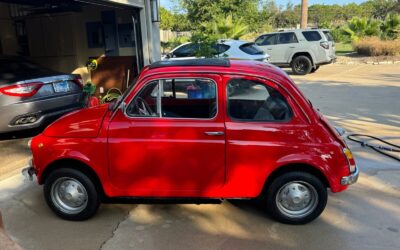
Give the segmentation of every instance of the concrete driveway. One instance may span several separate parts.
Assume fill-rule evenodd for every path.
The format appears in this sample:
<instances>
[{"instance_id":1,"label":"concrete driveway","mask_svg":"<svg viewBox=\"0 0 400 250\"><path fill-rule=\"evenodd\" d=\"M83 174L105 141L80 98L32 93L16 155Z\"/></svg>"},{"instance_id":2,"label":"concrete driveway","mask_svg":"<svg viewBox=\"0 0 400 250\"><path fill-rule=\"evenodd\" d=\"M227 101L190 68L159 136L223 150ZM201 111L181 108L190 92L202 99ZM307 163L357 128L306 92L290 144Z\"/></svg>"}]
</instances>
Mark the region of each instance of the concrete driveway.
<instances>
[{"instance_id":1,"label":"concrete driveway","mask_svg":"<svg viewBox=\"0 0 400 250\"><path fill-rule=\"evenodd\" d=\"M343 193L330 195L327 208L320 218L309 224L301 226L290 226L274 222L250 204L225 202L221 205L102 205L96 217L86 222L75 222L63 221L52 214L45 204L42 194L42 187L25 181L18 175L0 182L0 210L3 212L6 228L13 238L25 249L200 249L287 249L291 248L306 249L400 249L400 163L354 144L350 143L361 171L360 181ZM314 74L300 77L294 76L295 81L316 106L334 123L354 132L361 132L383 137L400 144L400 65L396 65L330 65L322 67ZM1 144L1 151L13 146ZM18 154L18 150L11 150L9 154Z\"/></svg>"}]
</instances>

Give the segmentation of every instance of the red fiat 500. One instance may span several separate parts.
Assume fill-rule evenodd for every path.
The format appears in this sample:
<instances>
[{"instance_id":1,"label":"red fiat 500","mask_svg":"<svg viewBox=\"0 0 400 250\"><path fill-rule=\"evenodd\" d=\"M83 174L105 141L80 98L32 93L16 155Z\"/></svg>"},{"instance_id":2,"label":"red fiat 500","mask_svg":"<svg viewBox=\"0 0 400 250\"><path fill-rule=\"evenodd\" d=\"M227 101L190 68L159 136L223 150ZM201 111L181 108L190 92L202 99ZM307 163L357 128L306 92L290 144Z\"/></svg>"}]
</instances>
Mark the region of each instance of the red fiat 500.
<instances>
[{"instance_id":1,"label":"red fiat 500","mask_svg":"<svg viewBox=\"0 0 400 250\"><path fill-rule=\"evenodd\" d=\"M320 215L327 203L327 187L333 192L341 192L357 180L358 171L351 153L341 137L314 108L285 73L277 67L260 62L238 61L215 59L157 62L144 69L136 82L116 103L83 109L60 118L32 140L31 147L33 154L32 166L27 170L30 175L36 174L39 185L44 183L44 195L49 206L57 215L69 220L84 220L94 215L102 201L117 201L122 198L145 200L173 199L177 202L207 203L227 199L259 199L273 218L285 223L300 224L309 222Z\"/></svg>"}]
</instances>

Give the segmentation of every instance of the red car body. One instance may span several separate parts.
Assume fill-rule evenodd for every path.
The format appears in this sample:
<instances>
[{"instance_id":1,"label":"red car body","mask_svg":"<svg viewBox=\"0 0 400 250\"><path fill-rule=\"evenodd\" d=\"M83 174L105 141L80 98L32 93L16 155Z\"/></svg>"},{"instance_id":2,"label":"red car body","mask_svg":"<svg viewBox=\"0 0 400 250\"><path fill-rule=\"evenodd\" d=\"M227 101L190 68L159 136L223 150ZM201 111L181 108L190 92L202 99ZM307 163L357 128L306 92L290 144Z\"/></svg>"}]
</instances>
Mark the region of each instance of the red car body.
<instances>
[{"instance_id":1,"label":"red car body","mask_svg":"<svg viewBox=\"0 0 400 250\"><path fill-rule=\"evenodd\" d=\"M347 158L343 151L347 146L339 135L312 106L290 78L281 69L260 62L230 61L230 67L222 67L210 65L190 66L173 65L162 67L146 67L141 73L134 87L127 93L122 101L121 107L128 105L145 84L152 80L171 78L207 78L216 82L218 112L214 119L182 119L154 117L144 119L140 117L128 117L121 108L111 109L106 105L88 108L66 115L52 124L40 135L33 138L31 145L33 156L33 166L39 184L43 184L50 173L56 169L60 162L67 162L93 177L107 197L182 197L215 198L257 198L273 176L282 171L302 170L315 174L333 192L344 191L350 183L341 180L352 175L349 165L355 165L354 160ZM227 101L226 84L231 79L237 77L258 81L280 92L287 101L293 112L292 118L285 122L239 122L231 119L227 112ZM219 136L209 136L209 131L220 131Z\"/></svg>"}]
</instances>

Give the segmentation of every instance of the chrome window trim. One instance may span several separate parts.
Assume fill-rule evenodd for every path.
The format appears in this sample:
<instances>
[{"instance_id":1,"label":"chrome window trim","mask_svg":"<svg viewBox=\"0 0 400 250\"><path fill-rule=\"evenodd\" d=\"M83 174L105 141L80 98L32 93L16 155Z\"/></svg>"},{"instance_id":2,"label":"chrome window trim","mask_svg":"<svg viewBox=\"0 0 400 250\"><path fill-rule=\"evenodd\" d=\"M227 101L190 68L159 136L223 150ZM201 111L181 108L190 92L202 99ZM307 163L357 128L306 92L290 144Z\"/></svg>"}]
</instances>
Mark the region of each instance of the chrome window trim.
<instances>
[{"instance_id":1,"label":"chrome window trim","mask_svg":"<svg viewBox=\"0 0 400 250\"><path fill-rule=\"evenodd\" d=\"M129 104L125 105L124 109L123 110L123 114L129 119L160 119L160 118L168 120L193 120L208 121L212 121L216 119L218 117L220 108L219 107L219 100L218 96L219 94L219 90L217 82L213 79L205 77L175 77L171 78L161 78L157 79L149 80L143 84L143 85L140 89L135 95L129 103ZM191 118L169 117L163 117L162 115L161 94L161 89L163 88L157 87L159 88L157 100L157 107L159 101L160 105L160 115L158 116L133 116L129 115L126 111L128 106L133 102L142 89L152 82L157 81L159 86L162 80L170 80L174 79L197 79L208 80L214 83L216 91L216 96L215 96L217 108L217 111L215 115L211 118Z\"/></svg>"}]
</instances>

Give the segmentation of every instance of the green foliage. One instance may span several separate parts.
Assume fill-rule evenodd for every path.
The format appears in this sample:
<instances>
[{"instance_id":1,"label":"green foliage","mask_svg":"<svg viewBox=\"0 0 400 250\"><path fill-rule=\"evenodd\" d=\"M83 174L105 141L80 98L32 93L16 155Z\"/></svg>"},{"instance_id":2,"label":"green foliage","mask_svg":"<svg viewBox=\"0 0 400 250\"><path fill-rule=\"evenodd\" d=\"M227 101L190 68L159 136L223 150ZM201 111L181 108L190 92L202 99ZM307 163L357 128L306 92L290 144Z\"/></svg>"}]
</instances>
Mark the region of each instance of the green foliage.
<instances>
[{"instance_id":1,"label":"green foliage","mask_svg":"<svg viewBox=\"0 0 400 250\"><path fill-rule=\"evenodd\" d=\"M362 6L370 6L368 7L372 9L372 17L378 19L383 20L388 14L393 13L399 13L400 5L400 1L398 0L369 0Z\"/></svg>"},{"instance_id":2,"label":"green foliage","mask_svg":"<svg viewBox=\"0 0 400 250\"><path fill-rule=\"evenodd\" d=\"M198 57L202 57L211 58L215 57L216 53L216 50L214 49L214 45L216 45L218 41L218 36L213 34L206 34L200 31L197 31L192 34L191 41L193 43L198 44L199 47L197 52L195 56Z\"/></svg>"},{"instance_id":3,"label":"green foliage","mask_svg":"<svg viewBox=\"0 0 400 250\"><path fill-rule=\"evenodd\" d=\"M357 41L361 38L365 37L366 36L375 36L379 35L380 31L380 24L379 20L354 17L348 22L346 27L343 28L343 32L349 37L351 41Z\"/></svg>"},{"instance_id":4,"label":"green foliage","mask_svg":"<svg viewBox=\"0 0 400 250\"><path fill-rule=\"evenodd\" d=\"M169 11L162 7L160 7L160 18L161 20L160 25L160 29L164 30L181 31L187 31L191 29L191 26L189 22L186 14L178 13L173 13Z\"/></svg>"},{"instance_id":5,"label":"green foliage","mask_svg":"<svg viewBox=\"0 0 400 250\"><path fill-rule=\"evenodd\" d=\"M220 16L216 18L212 21L210 22L206 22L202 24L206 33L214 35L220 39L233 39L237 40L241 37L246 34L248 29L248 25L246 25L242 18L240 18L234 21L232 16L231 14L227 16Z\"/></svg>"},{"instance_id":6,"label":"green foliage","mask_svg":"<svg viewBox=\"0 0 400 250\"><path fill-rule=\"evenodd\" d=\"M364 37L378 36L385 40L393 40L398 38L400 33L400 15L396 14L388 14L383 22L377 19L369 18L371 19L363 18L356 18L356 17L349 21L345 27L335 31L334 37L337 36L341 33L351 41L356 42ZM347 39L340 36L340 41L344 41Z\"/></svg>"},{"instance_id":7,"label":"green foliage","mask_svg":"<svg viewBox=\"0 0 400 250\"><path fill-rule=\"evenodd\" d=\"M95 86L92 82L88 81L84 86L83 89L83 93L84 93L89 96L95 95L94 94L96 90L96 84Z\"/></svg>"},{"instance_id":8,"label":"green foliage","mask_svg":"<svg viewBox=\"0 0 400 250\"><path fill-rule=\"evenodd\" d=\"M380 27L382 33L381 34L381 38L386 40L388 39L393 40L399 37L400 31L400 15L396 14L389 14L382 23Z\"/></svg>"},{"instance_id":9,"label":"green foliage","mask_svg":"<svg viewBox=\"0 0 400 250\"><path fill-rule=\"evenodd\" d=\"M209 22L220 16L225 16L231 14L234 20L241 19L252 29L256 28L260 22L258 18L258 7L260 0L181 0L181 6L187 11L187 16L192 25L192 29L197 29L204 23Z\"/></svg>"}]
</instances>

